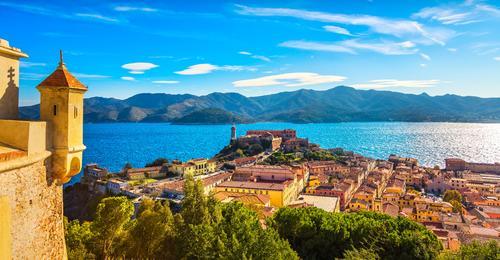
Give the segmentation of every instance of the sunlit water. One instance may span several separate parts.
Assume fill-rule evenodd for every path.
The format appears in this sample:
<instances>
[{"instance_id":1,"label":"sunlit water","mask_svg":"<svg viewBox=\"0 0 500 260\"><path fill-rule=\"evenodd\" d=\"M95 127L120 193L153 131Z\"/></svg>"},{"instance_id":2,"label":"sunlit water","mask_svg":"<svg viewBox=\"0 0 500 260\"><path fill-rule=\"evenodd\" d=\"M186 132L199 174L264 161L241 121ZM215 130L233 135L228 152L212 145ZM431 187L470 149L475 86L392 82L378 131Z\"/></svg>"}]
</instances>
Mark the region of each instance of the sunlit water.
<instances>
[{"instance_id":1,"label":"sunlit water","mask_svg":"<svg viewBox=\"0 0 500 260\"><path fill-rule=\"evenodd\" d=\"M448 157L458 157L469 161L482 162L500 162L500 124L438 123L376 123L369 123L296 124L286 123L260 123L237 126L237 135L243 135L247 129L277 129L292 128L297 130L297 134L301 137L305 137L325 148L342 147L370 157L386 159L390 154L395 154L417 158L422 164L431 166L444 164L444 159ZM88 149L84 153L84 164L94 162L106 167L112 171L118 171L126 162L130 162L136 167L142 166L146 163L160 157L185 160L196 157L211 157L228 143L230 136L230 125L205 125L195 126L143 123L124 123L122 124L85 124L84 129L84 142ZM78 181L79 177L75 177L72 182Z\"/></svg>"}]
</instances>

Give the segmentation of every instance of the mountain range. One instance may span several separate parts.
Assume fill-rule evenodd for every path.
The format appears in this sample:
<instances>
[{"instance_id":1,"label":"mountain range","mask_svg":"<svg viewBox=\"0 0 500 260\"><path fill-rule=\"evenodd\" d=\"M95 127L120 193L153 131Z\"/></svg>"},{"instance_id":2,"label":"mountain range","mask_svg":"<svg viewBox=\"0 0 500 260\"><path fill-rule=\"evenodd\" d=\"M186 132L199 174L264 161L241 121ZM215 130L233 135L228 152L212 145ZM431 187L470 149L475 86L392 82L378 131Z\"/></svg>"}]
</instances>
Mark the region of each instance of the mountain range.
<instances>
[{"instance_id":1,"label":"mountain range","mask_svg":"<svg viewBox=\"0 0 500 260\"><path fill-rule=\"evenodd\" d=\"M396 121L419 122L500 122L500 98L484 98L452 95L430 96L425 93L418 95L387 91L365 90L360 90L344 86L339 86L328 90L321 91L304 89L290 92L283 92L264 96L248 97L235 93L214 93L203 96L198 96L187 94L180 94L148 93L138 94L126 99L121 99L97 97L86 98L84 102L84 120L89 123L110 122L169 122L179 124L211 124L244 123L260 121L275 121L299 123L316 123L362 121ZM37 119L39 112L39 105L20 107L20 117L27 119Z\"/></svg>"}]
</instances>

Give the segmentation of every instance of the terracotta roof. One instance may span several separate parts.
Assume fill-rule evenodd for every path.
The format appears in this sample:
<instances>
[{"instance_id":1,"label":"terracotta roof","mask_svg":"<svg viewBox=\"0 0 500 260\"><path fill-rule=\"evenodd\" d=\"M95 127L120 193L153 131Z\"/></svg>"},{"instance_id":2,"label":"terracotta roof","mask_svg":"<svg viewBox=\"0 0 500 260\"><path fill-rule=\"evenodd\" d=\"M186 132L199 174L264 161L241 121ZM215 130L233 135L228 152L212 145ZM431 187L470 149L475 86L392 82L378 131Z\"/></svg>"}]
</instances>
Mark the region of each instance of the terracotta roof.
<instances>
[{"instance_id":1,"label":"terracotta roof","mask_svg":"<svg viewBox=\"0 0 500 260\"><path fill-rule=\"evenodd\" d=\"M83 90L87 90L87 87L84 85L75 77L68 71L62 59L62 52L61 55L61 59L59 65L54 72L38 85L37 87L64 87Z\"/></svg>"},{"instance_id":2,"label":"terracotta roof","mask_svg":"<svg viewBox=\"0 0 500 260\"><path fill-rule=\"evenodd\" d=\"M227 181L218 185L219 187L230 188L254 189L271 190L281 190L281 191L285 189L285 185L280 183L273 183L255 182L251 182L231 181Z\"/></svg>"}]
</instances>

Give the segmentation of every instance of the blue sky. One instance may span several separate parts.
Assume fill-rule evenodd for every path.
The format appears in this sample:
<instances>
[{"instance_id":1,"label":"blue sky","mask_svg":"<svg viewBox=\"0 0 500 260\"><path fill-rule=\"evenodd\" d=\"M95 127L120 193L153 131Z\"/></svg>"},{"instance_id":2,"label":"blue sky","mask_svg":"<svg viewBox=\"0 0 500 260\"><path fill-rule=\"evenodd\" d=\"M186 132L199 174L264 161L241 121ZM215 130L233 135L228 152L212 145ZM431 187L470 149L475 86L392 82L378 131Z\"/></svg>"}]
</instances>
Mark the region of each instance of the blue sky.
<instances>
[{"instance_id":1,"label":"blue sky","mask_svg":"<svg viewBox=\"0 0 500 260\"><path fill-rule=\"evenodd\" d=\"M236 92L249 96L253 96L300 89L326 89L339 85L347 85L362 89L379 89L413 93L474 95L484 97L500 97L500 1L486 0L451 1L395 0L358 0L228 1L144 1L138 2L84 1L0 1L0 36L31 56L21 63L21 105L38 103L38 93L34 87L56 67L58 60L58 50L63 49L67 66L89 89L87 96L99 96L125 98L138 93L189 93L200 95L216 92Z\"/></svg>"}]
</instances>

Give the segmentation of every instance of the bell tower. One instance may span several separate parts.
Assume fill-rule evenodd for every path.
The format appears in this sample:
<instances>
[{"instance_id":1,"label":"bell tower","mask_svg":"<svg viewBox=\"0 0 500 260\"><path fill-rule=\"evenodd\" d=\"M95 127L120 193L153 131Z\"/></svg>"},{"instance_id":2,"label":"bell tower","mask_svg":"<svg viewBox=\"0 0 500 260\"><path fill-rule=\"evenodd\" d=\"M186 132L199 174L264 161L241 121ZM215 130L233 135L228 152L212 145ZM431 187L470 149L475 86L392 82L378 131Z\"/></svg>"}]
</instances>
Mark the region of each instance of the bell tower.
<instances>
[{"instance_id":1,"label":"bell tower","mask_svg":"<svg viewBox=\"0 0 500 260\"><path fill-rule=\"evenodd\" d=\"M83 143L83 98L87 88L67 70L63 57L62 51L60 51L60 59L59 64L55 71L37 86L40 93L40 120L48 122L47 135L47 147L53 152L52 159L52 167L53 177L61 184L66 183L73 176L79 173L82 167L82 154L85 147Z\"/></svg>"}]
</instances>

